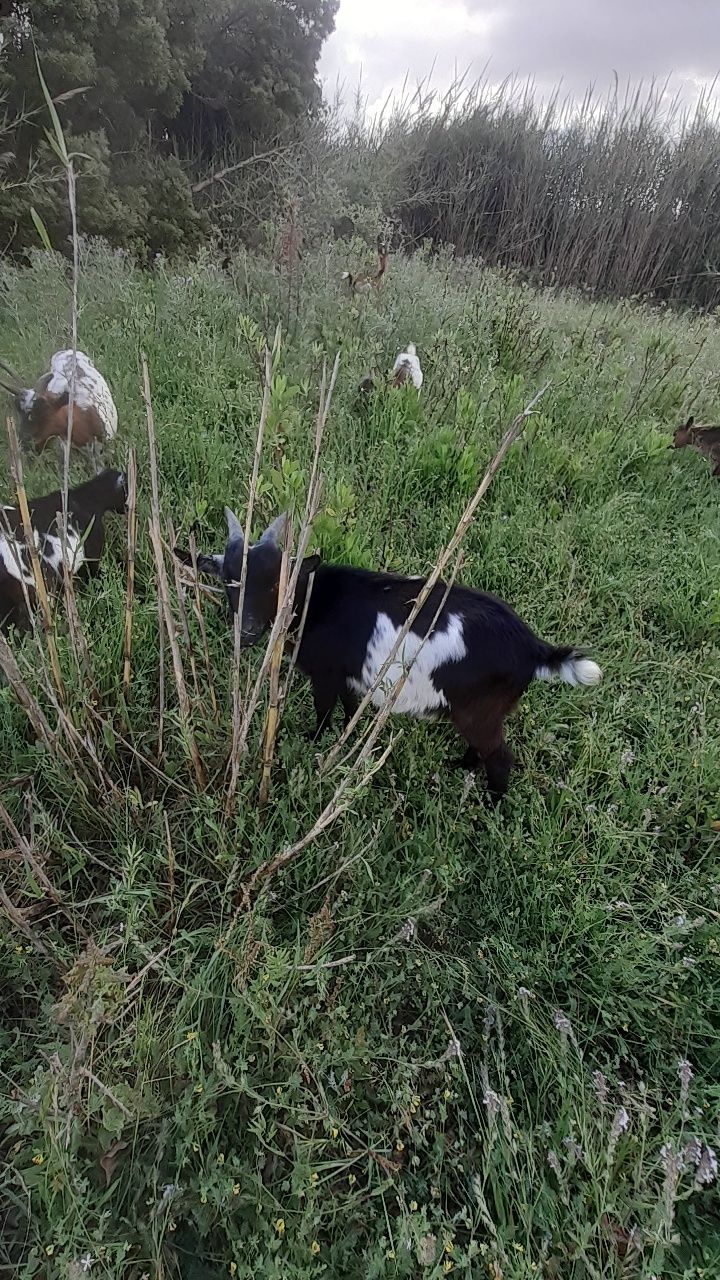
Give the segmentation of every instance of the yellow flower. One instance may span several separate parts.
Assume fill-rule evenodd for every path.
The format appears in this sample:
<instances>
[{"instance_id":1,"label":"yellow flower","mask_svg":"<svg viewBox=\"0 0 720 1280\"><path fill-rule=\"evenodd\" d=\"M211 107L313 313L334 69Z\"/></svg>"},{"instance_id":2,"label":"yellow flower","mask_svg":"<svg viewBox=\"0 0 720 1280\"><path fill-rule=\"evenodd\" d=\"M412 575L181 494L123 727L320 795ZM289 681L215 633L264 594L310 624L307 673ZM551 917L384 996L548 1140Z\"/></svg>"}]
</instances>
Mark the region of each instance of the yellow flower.
<instances>
[{"instance_id":1,"label":"yellow flower","mask_svg":"<svg viewBox=\"0 0 720 1280\"><path fill-rule=\"evenodd\" d=\"M285 1222L283 1218L278 1218L275 1222L274 1226L276 1233L280 1236L284 1235L285 1231Z\"/></svg>"},{"instance_id":2,"label":"yellow flower","mask_svg":"<svg viewBox=\"0 0 720 1280\"><path fill-rule=\"evenodd\" d=\"M404 1143L400 1140L398 1140L396 1144L396 1150L399 1152L403 1152L405 1148L404 1147Z\"/></svg>"},{"instance_id":3,"label":"yellow flower","mask_svg":"<svg viewBox=\"0 0 720 1280\"><path fill-rule=\"evenodd\" d=\"M336 1140L339 1134L339 1130L336 1128L332 1128L331 1131L331 1137Z\"/></svg>"},{"instance_id":4,"label":"yellow flower","mask_svg":"<svg viewBox=\"0 0 720 1280\"><path fill-rule=\"evenodd\" d=\"M45 1251L46 1255L50 1257L54 1254L54 1245L50 1245L46 1246Z\"/></svg>"},{"instance_id":5,"label":"yellow flower","mask_svg":"<svg viewBox=\"0 0 720 1280\"><path fill-rule=\"evenodd\" d=\"M450 1090L446 1088L443 1095L445 1101L449 1099L451 1095Z\"/></svg>"},{"instance_id":6,"label":"yellow flower","mask_svg":"<svg viewBox=\"0 0 720 1280\"><path fill-rule=\"evenodd\" d=\"M311 1174L310 1180L312 1184L313 1184L317 1183L318 1179L318 1175L316 1171Z\"/></svg>"},{"instance_id":7,"label":"yellow flower","mask_svg":"<svg viewBox=\"0 0 720 1280\"><path fill-rule=\"evenodd\" d=\"M186 1041L192 1041L197 1039L197 1031L188 1031L186 1034Z\"/></svg>"},{"instance_id":8,"label":"yellow flower","mask_svg":"<svg viewBox=\"0 0 720 1280\"><path fill-rule=\"evenodd\" d=\"M421 1104L421 1099L419 1095L413 1095L412 1100L412 1105L417 1109Z\"/></svg>"},{"instance_id":9,"label":"yellow flower","mask_svg":"<svg viewBox=\"0 0 720 1280\"><path fill-rule=\"evenodd\" d=\"M316 1256L320 1253L320 1245L315 1239L311 1244L310 1249L311 1253Z\"/></svg>"},{"instance_id":10,"label":"yellow flower","mask_svg":"<svg viewBox=\"0 0 720 1280\"><path fill-rule=\"evenodd\" d=\"M237 1265L233 1260L229 1265L229 1271L231 1276L235 1275L237 1271Z\"/></svg>"},{"instance_id":11,"label":"yellow flower","mask_svg":"<svg viewBox=\"0 0 720 1280\"><path fill-rule=\"evenodd\" d=\"M41 1153L37 1152L32 1156L32 1163L37 1166L44 1164L44 1157Z\"/></svg>"},{"instance_id":12,"label":"yellow flower","mask_svg":"<svg viewBox=\"0 0 720 1280\"><path fill-rule=\"evenodd\" d=\"M388 1249L386 1252L386 1258L391 1260L395 1258L395 1251L392 1249Z\"/></svg>"},{"instance_id":13,"label":"yellow flower","mask_svg":"<svg viewBox=\"0 0 720 1280\"><path fill-rule=\"evenodd\" d=\"M410 1203L410 1211L413 1212L417 1211L418 1207L418 1205L417 1201L413 1200Z\"/></svg>"},{"instance_id":14,"label":"yellow flower","mask_svg":"<svg viewBox=\"0 0 720 1280\"><path fill-rule=\"evenodd\" d=\"M235 1197L240 1194L241 1186L237 1183L232 1184L232 1193Z\"/></svg>"},{"instance_id":15,"label":"yellow flower","mask_svg":"<svg viewBox=\"0 0 720 1280\"><path fill-rule=\"evenodd\" d=\"M447 1274L452 1270L454 1265L453 1262L448 1259L446 1259L443 1264L443 1272Z\"/></svg>"},{"instance_id":16,"label":"yellow flower","mask_svg":"<svg viewBox=\"0 0 720 1280\"><path fill-rule=\"evenodd\" d=\"M454 1251L454 1244L452 1240L446 1240L444 1245L444 1249L445 1253L450 1254Z\"/></svg>"},{"instance_id":17,"label":"yellow flower","mask_svg":"<svg viewBox=\"0 0 720 1280\"><path fill-rule=\"evenodd\" d=\"M195 1086L194 1093L200 1096L203 1092L203 1086L199 1084L199 1085Z\"/></svg>"},{"instance_id":18,"label":"yellow flower","mask_svg":"<svg viewBox=\"0 0 720 1280\"><path fill-rule=\"evenodd\" d=\"M523 1245L519 1243L515 1243L514 1248L516 1252L520 1253L524 1253L524 1247Z\"/></svg>"},{"instance_id":19,"label":"yellow flower","mask_svg":"<svg viewBox=\"0 0 720 1280\"><path fill-rule=\"evenodd\" d=\"M223 1165L225 1161L225 1157L223 1153L219 1153L216 1159L216 1163L219 1165Z\"/></svg>"},{"instance_id":20,"label":"yellow flower","mask_svg":"<svg viewBox=\"0 0 720 1280\"><path fill-rule=\"evenodd\" d=\"M200 1200L201 1204L207 1204L207 1194L203 1192L200 1197Z\"/></svg>"}]
</instances>

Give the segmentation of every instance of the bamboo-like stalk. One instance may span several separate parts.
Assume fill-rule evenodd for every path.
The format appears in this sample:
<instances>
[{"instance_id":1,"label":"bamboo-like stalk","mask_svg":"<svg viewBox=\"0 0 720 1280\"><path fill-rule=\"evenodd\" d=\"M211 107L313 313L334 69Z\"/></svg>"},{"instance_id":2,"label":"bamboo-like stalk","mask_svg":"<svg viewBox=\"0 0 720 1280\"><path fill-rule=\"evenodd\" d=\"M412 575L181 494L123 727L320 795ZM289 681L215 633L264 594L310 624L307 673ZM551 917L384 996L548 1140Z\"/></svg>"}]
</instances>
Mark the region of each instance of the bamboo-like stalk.
<instances>
[{"instance_id":1,"label":"bamboo-like stalk","mask_svg":"<svg viewBox=\"0 0 720 1280\"><path fill-rule=\"evenodd\" d=\"M271 772L279 719L280 669L283 655L286 632L281 632L273 648L269 669L269 698L263 737L263 754L262 772L258 800L259 807L263 808L269 799ZM286 594L289 574L289 551L292 541L292 525L289 519L286 526L278 589L278 599L283 600Z\"/></svg>"},{"instance_id":2,"label":"bamboo-like stalk","mask_svg":"<svg viewBox=\"0 0 720 1280\"><path fill-rule=\"evenodd\" d=\"M148 433L151 488L151 505L154 516L157 512L159 528L159 490L156 453L154 421L149 374L146 355L141 351L142 385L141 389L146 413L147 435ZM164 608L160 592L158 591L157 605L158 623L158 730L157 763L161 764L164 752L165 673L165 639Z\"/></svg>"},{"instance_id":3,"label":"bamboo-like stalk","mask_svg":"<svg viewBox=\"0 0 720 1280\"><path fill-rule=\"evenodd\" d=\"M510 425L472 498L468 502L452 537L438 558L432 571L425 581L405 622L400 629L393 645L370 687L362 699L338 740L325 758L323 768L328 769L336 759L385 676L416 619L450 559L459 546L469 527L476 511L511 445L519 435L523 424L551 384L548 380Z\"/></svg>"},{"instance_id":4,"label":"bamboo-like stalk","mask_svg":"<svg viewBox=\"0 0 720 1280\"><path fill-rule=\"evenodd\" d=\"M234 811L235 798L239 776L241 752L241 738L243 722L240 682L241 632L242 616L253 515L266 421L269 409L272 379L273 361L271 351L265 350L265 373L260 417L258 425L248 499L244 535L243 557L238 592L238 605L234 620L232 705L232 731L229 762L229 774L225 810L225 815L228 819ZM275 338L274 350L279 348L279 325Z\"/></svg>"},{"instance_id":5,"label":"bamboo-like stalk","mask_svg":"<svg viewBox=\"0 0 720 1280\"><path fill-rule=\"evenodd\" d=\"M0 633L0 667L19 704L24 711L37 737L49 751L60 755L67 767L72 768L71 762L58 740L57 734L53 732L43 711L23 680L15 658L5 638Z\"/></svg>"},{"instance_id":6,"label":"bamboo-like stalk","mask_svg":"<svg viewBox=\"0 0 720 1280\"><path fill-rule=\"evenodd\" d=\"M185 590L180 571L180 562L170 551L170 560L173 568L179 623L190 667L195 701L196 706L202 708L204 703L201 698L194 653L185 604ZM176 545L175 531L172 522L168 522L169 547L171 548Z\"/></svg>"},{"instance_id":7,"label":"bamboo-like stalk","mask_svg":"<svg viewBox=\"0 0 720 1280\"><path fill-rule=\"evenodd\" d=\"M156 513L154 511L149 524L149 532L156 562L158 591L171 653L174 676L183 728L198 787L203 791L208 783L195 739L192 721L191 709L186 686L174 618L171 609L167 576L162 541Z\"/></svg>"},{"instance_id":8,"label":"bamboo-like stalk","mask_svg":"<svg viewBox=\"0 0 720 1280\"><path fill-rule=\"evenodd\" d=\"M46 587L41 568L31 521L24 481L22 463L14 421L8 416L6 422L14 480L25 540L31 563L36 596L40 605L43 621L43 628L53 679L61 704L65 705L66 699L54 633L53 619Z\"/></svg>"},{"instance_id":9,"label":"bamboo-like stalk","mask_svg":"<svg viewBox=\"0 0 720 1280\"><path fill-rule=\"evenodd\" d=\"M197 574L197 550L194 535L190 534L189 544L193 574L193 609L200 633L208 694L212 708L213 720L217 726L219 722L218 708L213 675L200 596L200 589Z\"/></svg>"},{"instance_id":10,"label":"bamboo-like stalk","mask_svg":"<svg viewBox=\"0 0 720 1280\"><path fill-rule=\"evenodd\" d=\"M127 472L128 491L127 496L127 550L126 595L124 622L123 651L123 671L122 684L126 697L129 691L131 680L131 663L136 551L137 535L137 468L135 447L131 446L128 453Z\"/></svg>"},{"instance_id":11,"label":"bamboo-like stalk","mask_svg":"<svg viewBox=\"0 0 720 1280\"><path fill-rule=\"evenodd\" d=\"M239 741L239 750L244 752L253 714L259 700L262 684L268 672L272 653L279 636L288 630L292 617L292 612L304 556L308 545L313 522L319 506L322 478L319 472L319 458L324 431L330 407L339 365L339 354L335 361L329 386L326 391L326 372L324 368L321 385L319 410L317 417L314 455L308 491L293 569L287 587L284 599L278 601L278 611L271 630L264 658L254 688L247 701L245 716Z\"/></svg>"}]
</instances>

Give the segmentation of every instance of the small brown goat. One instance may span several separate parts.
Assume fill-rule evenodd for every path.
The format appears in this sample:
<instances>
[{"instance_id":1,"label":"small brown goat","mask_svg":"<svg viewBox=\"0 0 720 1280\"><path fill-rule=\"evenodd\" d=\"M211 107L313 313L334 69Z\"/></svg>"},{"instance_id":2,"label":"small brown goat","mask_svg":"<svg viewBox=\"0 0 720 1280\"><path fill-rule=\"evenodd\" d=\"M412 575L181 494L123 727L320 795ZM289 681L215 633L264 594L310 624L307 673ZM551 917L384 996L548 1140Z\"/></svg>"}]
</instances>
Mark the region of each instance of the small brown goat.
<instances>
[{"instance_id":1,"label":"small brown goat","mask_svg":"<svg viewBox=\"0 0 720 1280\"><path fill-rule=\"evenodd\" d=\"M377 241L377 248L379 263L377 272L363 275L354 275L349 271L343 272L342 279L348 282L351 292L356 293L364 293L378 287L387 269L389 255L387 246L380 235Z\"/></svg>"},{"instance_id":2,"label":"small brown goat","mask_svg":"<svg viewBox=\"0 0 720 1280\"><path fill-rule=\"evenodd\" d=\"M33 388L26 388L13 368L1 360L0 365L10 380L0 379L0 385L13 396L20 421L20 438L24 448L42 451L52 439L67 440L68 415L73 365L73 350L55 352L51 359L49 371L42 375ZM98 471L98 448L116 436L118 419L117 410L107 383L91 361L84 353L77 351L75 355L71 444L77 448L89 448Z\"/></svg>"},{"instance_id":3,"label":"small brown goat","mask_svg":"<svg viewBox=\"0 0 720 1280\"><path fill-rule=\"evenodd\" d=\"M690 445L698 449L710 462L713 476L720 477L720 426L712 425L695 424L694 417L690 416L685 425L677 428L674 433L673 442L673 447L677 449L686 447Z\"/></svg>"}]
</instances>

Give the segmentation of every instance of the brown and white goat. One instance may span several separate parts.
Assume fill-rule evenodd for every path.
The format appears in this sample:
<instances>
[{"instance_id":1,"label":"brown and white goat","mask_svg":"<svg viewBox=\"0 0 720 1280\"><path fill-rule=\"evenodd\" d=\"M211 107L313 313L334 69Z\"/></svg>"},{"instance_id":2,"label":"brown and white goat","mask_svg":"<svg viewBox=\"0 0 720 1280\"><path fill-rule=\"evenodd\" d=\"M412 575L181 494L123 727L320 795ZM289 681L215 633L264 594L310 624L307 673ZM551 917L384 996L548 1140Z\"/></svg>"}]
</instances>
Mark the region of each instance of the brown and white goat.
<instances>
[{"instance_id":1,"label":"brown and white goat","mask_svg":"<svg viewBox=\"0 0 720 1280\"><path fill-rule=\"evenodd\" d=\"M677 449L683 448L689 445L697 448L710 462L713 476L720 477L720 426L712 425L695 424L695 418L691 416L685 425L677 428L674 433L673 446Z\"/></svg>"},{"instance_id":2,"label":"brown and white goat","mask_svg":"<svg viewBox=\"0 0 720 1280\"><path fill-rule=\"evenodd\" d=\"M63 547L62 491L57 491L29 502L30 522L44 580L50 589L62 587L65 563L73 575L87 577L97 572L104 543L103 517L110 512L124 514L126 507L126 488L123 473L113 470L105 470L87 482L68 490L67 536ZM25 631L31 625L26 606L35 607L35 582L19 509L13 506L0 507L0 628L5 630L12 625Z\"/></svg>"},{"instance_id":3,"label":"brown and white goat","mask_svg":"<svg viewBox=\"0 0 720 1280\"><path fill-rule=\"evenodd\" d=\"M387 247L382 237L378 237L377 244L378 260L378 270L374 273L355 275L347 270L342 273L342 279L348 282L351 293L366 293L379 286L381 281L387 270L389 256Z\"/></svg>"},{"instance_id":4,"label":"brown and white goat","mask_svg":"<svg viewBox=\"0 0 720 1280\"><path fill-rule=\"evenodd\" d=\"M471 588L452 585L443 604L446 585L436 584L371 699L380 708L403 671L408 675L392 710L416 718L449 718L468 746L460 763L466 768L484 767L491 796L497 801L506 790L513 759L504 739L503 723L533 679L558 680L574 685L595 685L602 679L599 666L572 646L555 647L539 639L504 601ZM323 564L318 556L304 560L294 603L293 631L304 611L310 573L313 578L296 664L311 682L317 719L315 738L328 726L338 699L342 703L347 721L374 682L417 598L424 579ZM250 646L259 641L276 616L285 517L280 516L249 550L241 624L242 645ZM231 612L237 612L244 543L240 522L227 508L228 536L223 555L197 557L198 568L219 578L225 585ZM185 564L192 563L187 551L175 551Z\"/></svg>"},{"instance_id":5,"label":"brown and white goat","mask_svg":"<svg viewBox=\"0 0 720 1280\"><path fill-rule=\"evenodd\" d=\"M10 380L0 378L0 385L13 396L20 421L20 439L24 448L42 451L53 438L65 443L68 435L68 412L71 389L73 394L71 443L75 448L88 448L98 471L98 453L102 445L114 439L117 433L118 417L116 406L107 383L88 356L81 351L63 350L55 353L51 358L49 371L43 374L32 388L24 387L18 374L6 362L0 361L0 366ZM74 384L71 388L74 353L76 358Z\"/></svg>"}]
</instances>

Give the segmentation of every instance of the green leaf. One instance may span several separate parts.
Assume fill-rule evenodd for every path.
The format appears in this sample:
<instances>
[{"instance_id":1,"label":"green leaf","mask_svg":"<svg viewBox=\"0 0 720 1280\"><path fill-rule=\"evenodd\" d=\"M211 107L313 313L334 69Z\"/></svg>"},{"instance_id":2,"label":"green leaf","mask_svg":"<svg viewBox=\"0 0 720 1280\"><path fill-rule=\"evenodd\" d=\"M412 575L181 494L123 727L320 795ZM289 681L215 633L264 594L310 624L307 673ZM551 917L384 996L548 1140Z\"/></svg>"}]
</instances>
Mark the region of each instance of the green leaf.
<instances>
[{"instance_id":1,"label":"green leaf","mask_svg":"<svg viewBox=\"0 0 720 1280\"><path fill-rule=\"evenodd\" d=\"M36 68L41 87L52 121L58 153L60 157L67 166L68 156L62 126L53 100L50 94L41 69L38 54L35 50Z\"/></svg>"},{"instance_id":2,"label":"green leaf","mask_svg":"<svg viewBox=\"0 0 720 1280\"><path fill-rule=\"evenodd\" d=\"M30 215L39 237L45 249L52 252L52 245L46 228L40 216L32 205L30 208Z\"/></svg>"}]
</instances>

